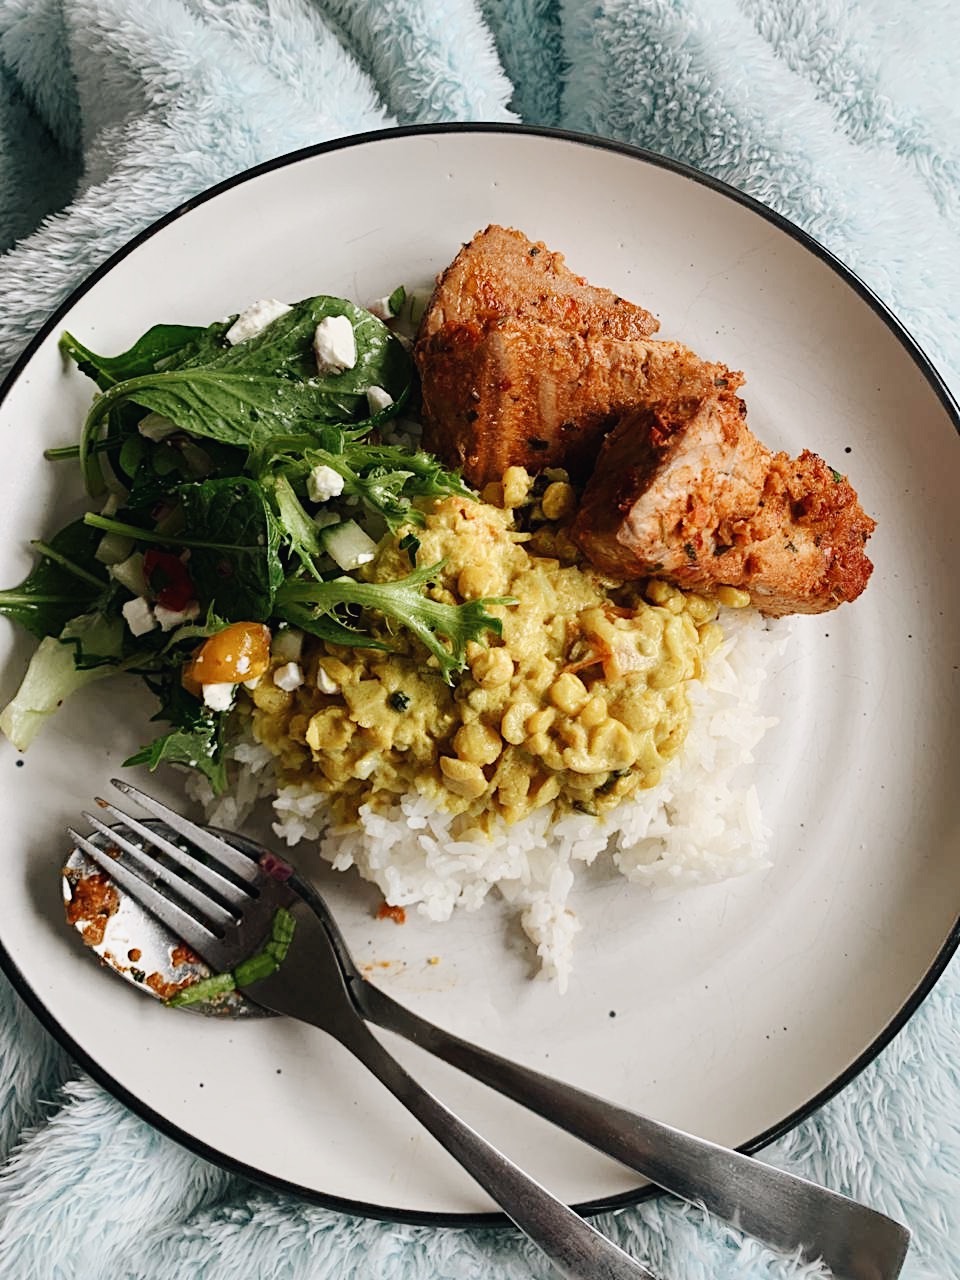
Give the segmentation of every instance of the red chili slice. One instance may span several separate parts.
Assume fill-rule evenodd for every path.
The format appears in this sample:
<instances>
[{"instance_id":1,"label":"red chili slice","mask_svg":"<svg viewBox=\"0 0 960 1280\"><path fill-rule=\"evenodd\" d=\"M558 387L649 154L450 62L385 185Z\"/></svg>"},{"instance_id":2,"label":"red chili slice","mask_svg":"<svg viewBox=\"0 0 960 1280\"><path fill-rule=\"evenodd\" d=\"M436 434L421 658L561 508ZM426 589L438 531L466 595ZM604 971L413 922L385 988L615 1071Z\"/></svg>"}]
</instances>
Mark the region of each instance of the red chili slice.
<instances>
[{"instance_id":1,"label":"red chili slice","mask_svg":"<svg viewBox=\"0 0 960 1280\"><path fill-rule=\"evenodd\" d=\"M157 603L163 607L172 611L182 611L196 596L196 591L186 567L175 553L150 548L144 555L144 572L148 583Z\"/></svg>"}]
</instances>

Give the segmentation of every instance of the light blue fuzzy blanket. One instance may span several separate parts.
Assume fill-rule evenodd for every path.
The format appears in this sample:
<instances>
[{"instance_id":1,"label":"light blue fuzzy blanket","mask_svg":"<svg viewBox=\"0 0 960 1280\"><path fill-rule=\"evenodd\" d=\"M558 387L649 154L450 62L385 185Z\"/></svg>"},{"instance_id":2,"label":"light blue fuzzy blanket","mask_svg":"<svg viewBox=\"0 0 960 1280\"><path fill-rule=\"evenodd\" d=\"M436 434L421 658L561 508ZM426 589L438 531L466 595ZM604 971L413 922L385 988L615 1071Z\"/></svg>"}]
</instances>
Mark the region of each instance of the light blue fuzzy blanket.
<instances>
[{"instance_id":1,"label":"light blue fuzzy blanket","mask_svg":"<svg viewBox=\"0 0 960 1280\"><path fill-rule=\"evenodd\" d=\"M704 168L784 212L848 262L901 316L956 390L960 384L960 11L952 0L805 0L338 0L0 0L0 357L5 367L64 295L111 252L171 206L245 167L309 143L396 123L477 120L557 124L635 142ZM5 1280L206 1280L242 1276L254 1280L547 1277L543 1262L511 1232L430 1230L351 1219L241 1182L160 1137L80 1073L0 980L0 1276ZM867 1200L910 1223L916 1234L904 1275L910 1280L953 1280L960 1275L960 970L956 962L896 1041L841 1096L766 1152L768 1159ZM822 1277L822 1270L778 1257L665 1198L601 1223L667 1280Z\"/></svg>"}]
</instances>

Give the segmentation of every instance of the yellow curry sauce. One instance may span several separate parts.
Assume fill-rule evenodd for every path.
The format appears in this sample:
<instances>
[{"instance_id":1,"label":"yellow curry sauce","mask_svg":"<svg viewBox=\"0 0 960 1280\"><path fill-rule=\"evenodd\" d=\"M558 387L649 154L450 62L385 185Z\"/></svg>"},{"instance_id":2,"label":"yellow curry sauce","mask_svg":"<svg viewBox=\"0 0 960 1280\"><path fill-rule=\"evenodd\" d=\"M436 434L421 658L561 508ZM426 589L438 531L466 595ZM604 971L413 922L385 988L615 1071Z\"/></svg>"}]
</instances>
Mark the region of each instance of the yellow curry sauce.
<instances>
[{"instance_id":1,"label":"yellow curry sauce","mask_svg":"<svg viewBox=\"0 0 960 1280\"><path fill-rule=\"evenodd\" d=\"M430 595L449 604L489 596L512 596L518 603L489 607L502 620L503 633L468 647L468 669L449 687L436 669L436 661L409 632L380 632L393 651L341 648L307 636L302 653L304 684L293 692L282 691L267 675L252 692L254 734L276 754L281 784L303 783L330 794L336 820L351 821L360 806L419 791L481 826L494 814L513 821L548 802L594 814L659 781L664 767L681 747L689 720L686 682L699 676L704 658L721 641L715 602L657 581L625 584L605 576L583 561L565 530L575 510L575 494L561 471L534 482L522 468L509 468L502 483L486 487L480 502L454 496L424 507L425 524L387 535L366 572L369 581L389 581L410 572L408 553L397 545L407 531L416 535L418 567L445 561Z\"/></svg>"}]
</instances>

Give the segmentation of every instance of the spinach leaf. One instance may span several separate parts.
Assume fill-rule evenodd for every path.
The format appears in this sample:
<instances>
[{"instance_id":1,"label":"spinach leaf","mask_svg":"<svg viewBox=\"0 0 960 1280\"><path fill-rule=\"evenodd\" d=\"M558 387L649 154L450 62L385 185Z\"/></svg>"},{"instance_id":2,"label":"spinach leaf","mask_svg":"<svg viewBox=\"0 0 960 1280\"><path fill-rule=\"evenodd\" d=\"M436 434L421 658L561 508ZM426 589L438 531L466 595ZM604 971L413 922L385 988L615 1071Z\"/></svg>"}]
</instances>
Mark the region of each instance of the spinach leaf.
<instances>
[{"instance_id":1,"label":"spinach leaf","mask_svg":"<svg viewBox=\"0 0 960 1280\"><path fill-rule=\"evenodd\" d=\"M223 347L223 338L233 319L217 322L208 327L172 325L156 325L146 332L128 351L113 357L97 355L67 332L62 335L59 344L61 351L76 363L81 372L92 378L103 391L131 378L181 365L185 361L209 358Z\"/></svg>"},{"instance_id":2,"label":"spinach leaf","mask_svg":"<svg viewBox=\"0 0 960 1280\"><path fill-rule=\"evenodd\" d=\"M101 424L119 402L130 401L169 418L190 434L244 447L260 445L280 433L311 431L325 423L373 422L397 412L409 394L413 379L412 359L397 338L374 316L343 299L322 296L304 300L246 342L189 353L176 366L138 374L105 390L94 402L81 431L80 457L88 490L97 492L103 481L93 447ZM318 374L312 347L313 334L320 319L345 314L352 323L357 347L355 367L336 374ZM394 402L371 420L365 392L372 384L386 388Z\"/></svg>"},{"instance_id":3,"label":"spinach leaf","mask_svg":"<svg viewBox=\"0 0 960 1280\"><path fill-rule=\"evenodd\" d=\"M178 490L189 535L178 539L180 545L191 548L189 570L202 604L228 620L265 621L270 617L276 592L285 579L279 553L282 531L269 506L262 487L248 477L227 477L181 486Z\"/></svg>"},{"instance_id":4,"label":"spinach leaf","mask_svg":"<svg viewBox=\"0 0 960 1280\"><path fill-rule=\"evenodd\" d=\"M37 637L58 636L68 621L91 610L110 590L111 584L103 565L96 561L94 554L102 535L80 519L64 527L48 543L34 542L41 558L28 576L16 587L0 592L0 612L13 619Z\"/></svg>"}]
</instances>

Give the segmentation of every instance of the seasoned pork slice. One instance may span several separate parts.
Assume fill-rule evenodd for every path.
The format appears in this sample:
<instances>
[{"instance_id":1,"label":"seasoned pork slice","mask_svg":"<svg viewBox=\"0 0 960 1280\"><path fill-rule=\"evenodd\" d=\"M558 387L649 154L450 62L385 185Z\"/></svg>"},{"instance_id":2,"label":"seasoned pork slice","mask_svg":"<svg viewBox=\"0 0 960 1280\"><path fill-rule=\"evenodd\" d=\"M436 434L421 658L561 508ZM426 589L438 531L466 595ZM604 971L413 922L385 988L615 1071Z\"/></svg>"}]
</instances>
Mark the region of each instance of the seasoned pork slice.
<instances>
[{"instance_id":1,"label":"seasoned pork slice","mask_svg":"<svg viewBox=\"0 0 960 1280\"><path fill-rule=\"evenodd\" d=\"M681 395L656 402L625 417L608 435L592 479L587 485L573 534L591 561L609 574L631 579L653 574L670 579L683 587L709 591L725 584L748 591L752 603L766 615L825 612L859 596L873 571L863 546L875 527L847 480L809 450L795 458L769 451L746 426L744 405L731 386L717 385L695 397Z\"/></svg>"},{"instance_id":2,"label":"seasoned pork slice","mask_svg":"<svg viewBox=\"0 0 960 1280\"><path fill-rule=\"evenodd\" d=\"M513 230L493 225L473 238L440 277L420 326L414 351L423 389L424 445L451 466L462 467L466 480L477 486L500 477L509 465L523 465L535 470L559 464L584 477L589 472L604 433L621 414L645 396L647 348L658 323L648 312L605 289L595 288L564 266L563 256Z\"/></svg>"}]
</instances>

